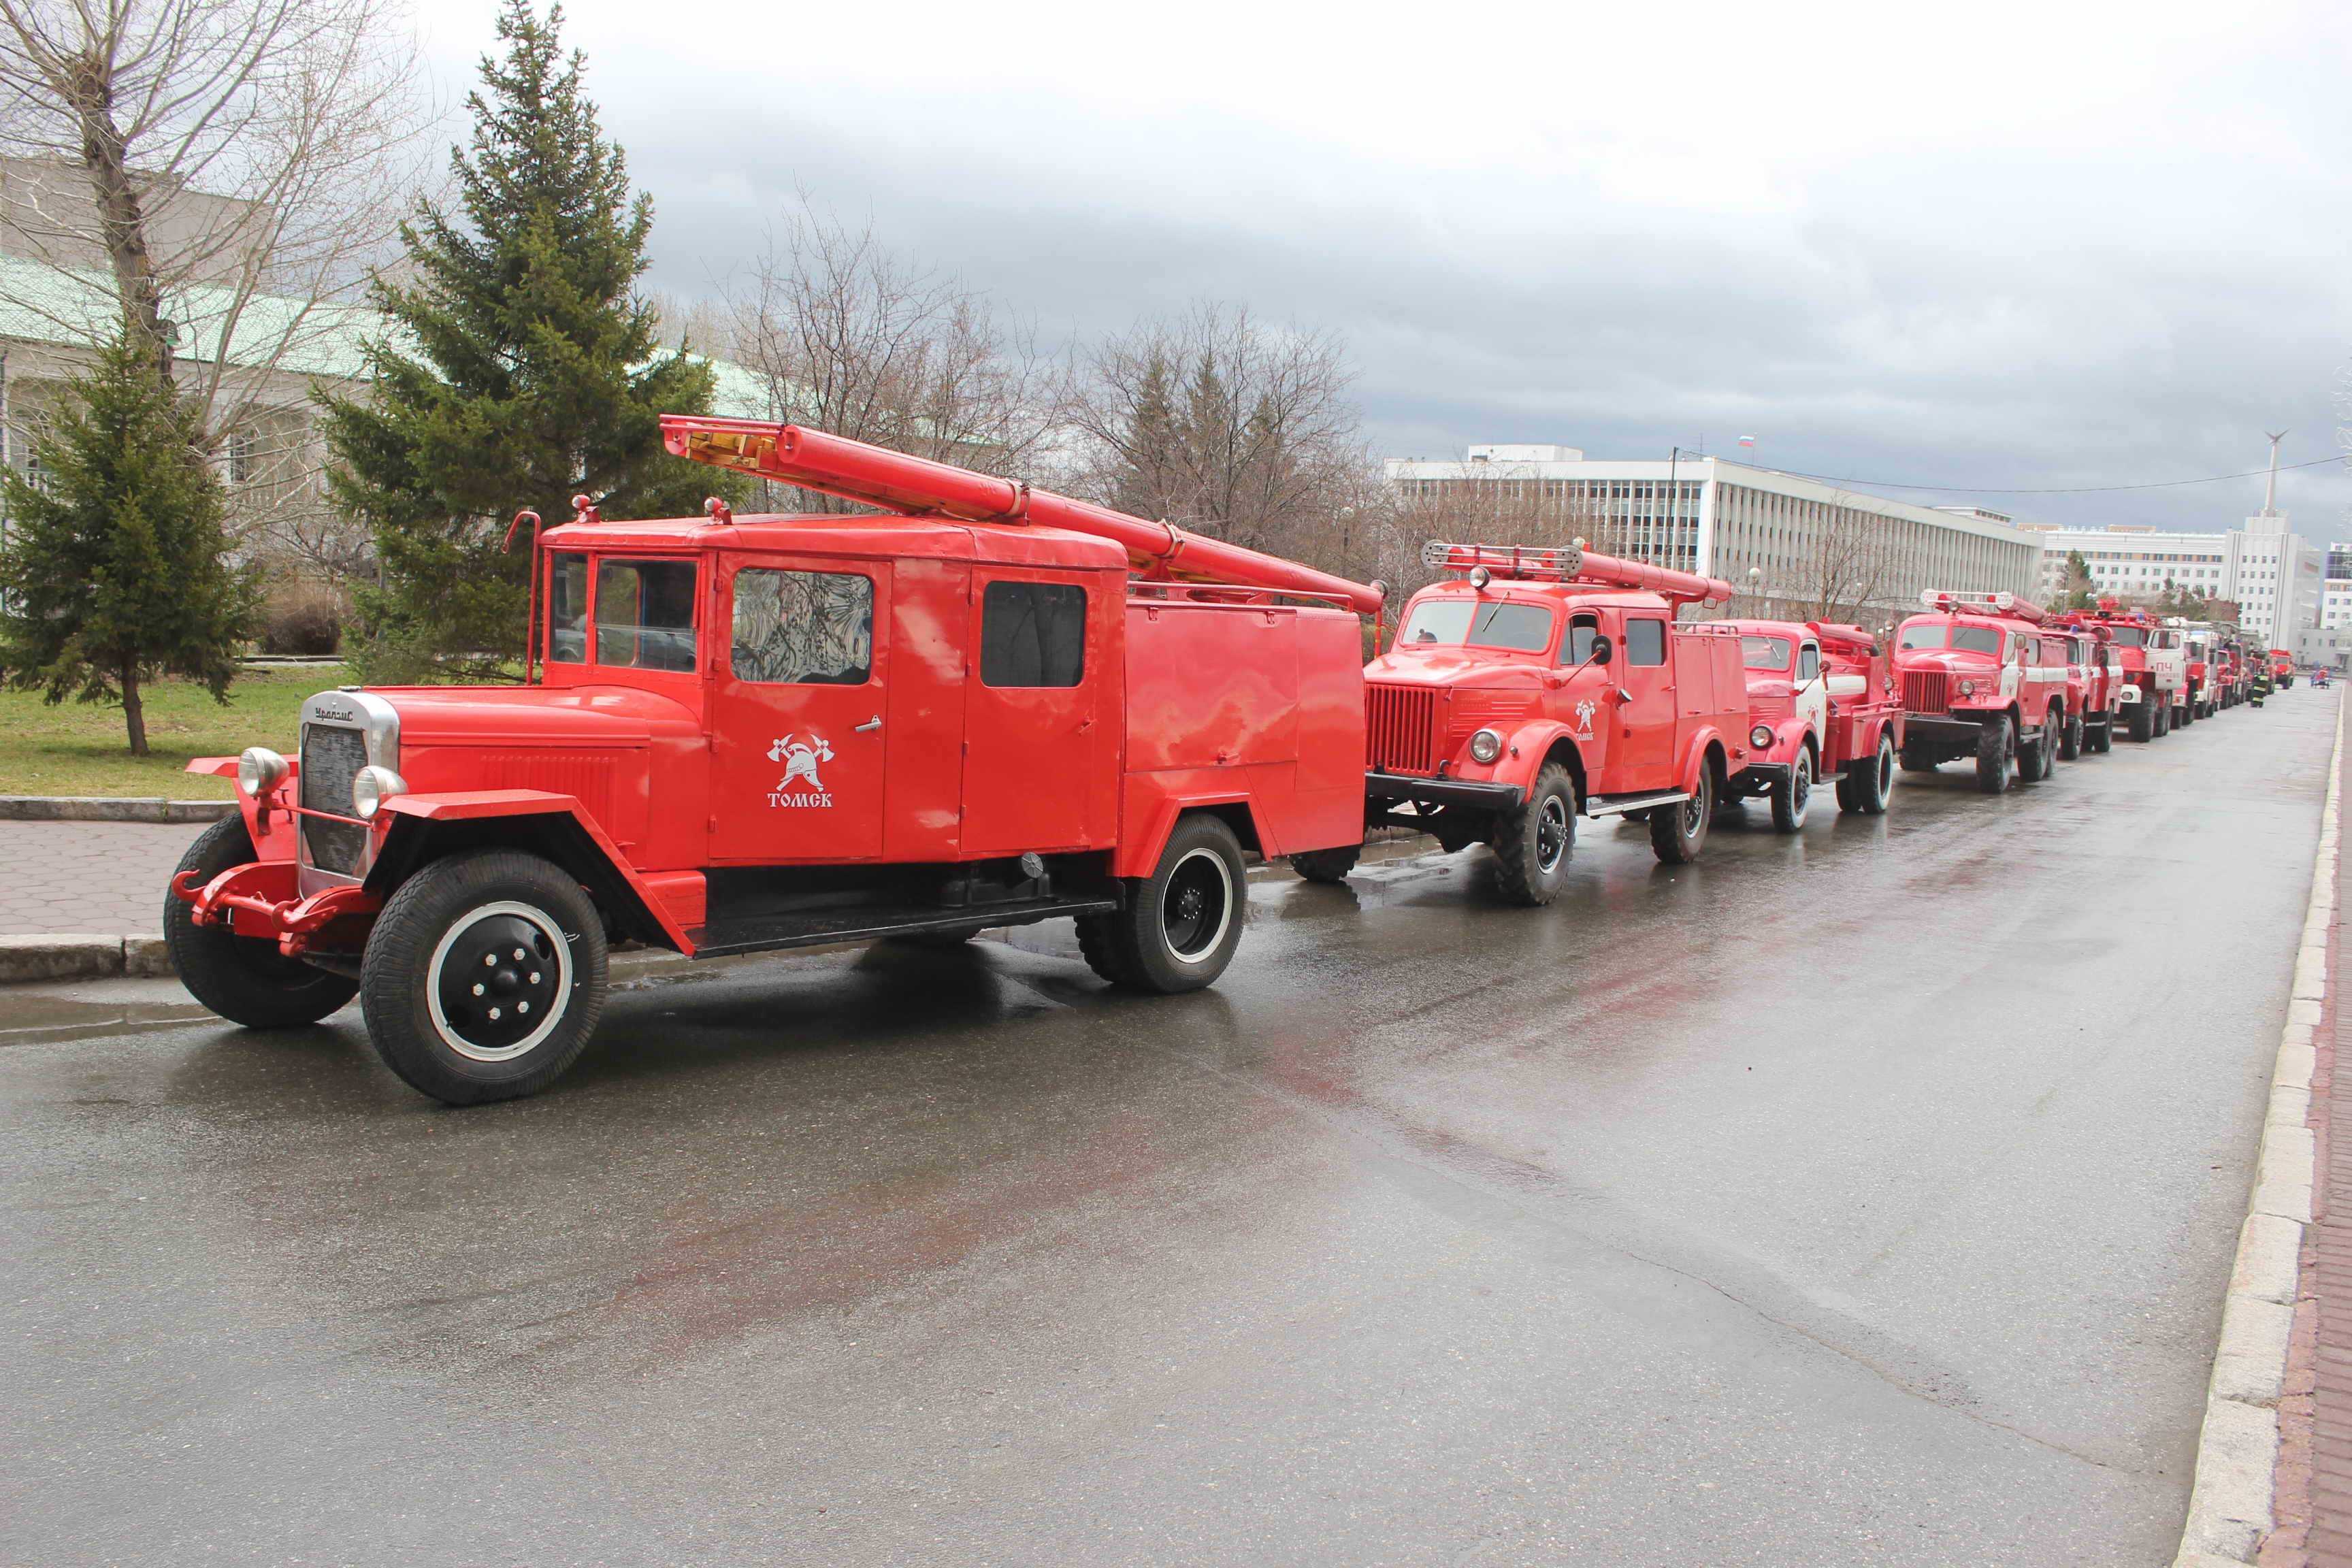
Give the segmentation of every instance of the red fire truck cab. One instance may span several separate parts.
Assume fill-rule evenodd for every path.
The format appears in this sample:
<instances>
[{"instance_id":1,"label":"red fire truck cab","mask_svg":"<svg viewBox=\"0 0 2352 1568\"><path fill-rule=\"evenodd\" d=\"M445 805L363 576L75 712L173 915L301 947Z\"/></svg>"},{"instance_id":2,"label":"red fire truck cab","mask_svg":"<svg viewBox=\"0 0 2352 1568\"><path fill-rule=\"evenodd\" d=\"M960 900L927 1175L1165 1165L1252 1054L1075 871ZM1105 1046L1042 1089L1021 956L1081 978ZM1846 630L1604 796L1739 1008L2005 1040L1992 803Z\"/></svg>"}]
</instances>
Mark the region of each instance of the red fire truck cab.
<instances>
[{"instance_id":1,"label":"red fire truck cab","mask_svg":"<svg viewBox=\"0 0 2352 1568\"><path fill-rule=\"evenodd\" d=\"M2055 638L2045 650L2040 635L2044 611L2007 593L1978 594L1927 590L1921 597L1929 613L1910 616L1897 629L1895 656L1905 717L1902 767L1921 773L1956 758L1974 758L1979 789L2000 794L2015 777L2032 783L2052 775L2064 735L2075 718L2067 712L2066 668Z\"/></svg>"},{"instance_id":2,"label":"red fire truck cab","mask_svg":"<svg viewBox=\"0 0 2352 1568\"><path fill-rule=\"evenodd\" d=\"M1661 861L1685 863L1701 853L1713 807L1748 761L1748 700L1737 638L1717 628L1676 626L1679 604L1727 601L1732 590L1722 581L1584 552L1580 549L1429 543L1423 559L1451 574L1411 599L1391 647L1366 668L1368 725L1367 821L1428 831L1452 852L1482 841L1494 847L1506 896L1528 905L1549 903L1564 882L1577 816L1643 819ZM1299 865L1308 876L1328 875L1332 868Z\"/></svg>"},{"instance_id":3,"label":"red fire truck cab","mask_svg":"<svg viewBox=\"0 0 2352 1568\"><path fill-rule=\"evenodd\" d=\"M1834 779L1840 809L1869 815L1884 814L1891 798L1903 729L1890 655L1861 627L1817 622L1734 621L1719 623L1739 637L1749 705L1748 761L1728 784L1730 796L1768 798L1777 830L1790 834L1802 828L1812 787L1819 780Z\"/></svg>"},{"instance_id":4,"label":"red fire truck cab","mask_svg":"<svg viewBox=\"0 0 2352 1568\"><path fill-rule=\"evenodd\" d=\"M2270 651L2271 666L2274 680L2281 690L2291 688L2294 680L2294 658L2290 650L2274 648Z\"/></svg>"},{"instance_id":5,"label":"red fire truck cab","mask_svg":"<svg viewBox=\"0 0 2352 1568\"><path fill-rule=\"evenodd\" d=\"M184 982L213 1011L256 1027L309 1023L360 994L371 1038L389 1066L420 1091L457 1104L507 1098L543 1088L578 1055L604 1004L608 942L628 940L705 957L894 935L957 941L988 926L1075 916L1086 960L1114 984L1163 994L1210 984L1229 963L1242 932L1244 850L1275 857L1360 842L1363 727L1359 611L1377 609L1379 592L1171 528L791 426L673 416L663 423L671 451L887 509L866 515L733 517L716 501L697 520L605 523L590 509L535 541L531 665L521 687L329 690L304 704L298 759L258 749L191 766L238 777L241 810L200 838L174 877L166 934Z\"/></svg>"}]
</instances>

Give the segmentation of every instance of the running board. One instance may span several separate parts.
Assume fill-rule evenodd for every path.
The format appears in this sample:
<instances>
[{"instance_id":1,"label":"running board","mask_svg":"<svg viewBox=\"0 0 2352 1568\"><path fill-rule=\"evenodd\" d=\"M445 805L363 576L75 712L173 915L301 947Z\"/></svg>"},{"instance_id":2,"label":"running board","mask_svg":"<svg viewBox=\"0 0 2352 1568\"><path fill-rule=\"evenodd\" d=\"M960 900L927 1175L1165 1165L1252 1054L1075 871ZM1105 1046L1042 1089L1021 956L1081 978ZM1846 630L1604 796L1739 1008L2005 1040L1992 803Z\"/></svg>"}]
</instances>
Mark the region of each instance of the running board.
<instances>
[{"instance_id":1,"label":"running board","mask_svg":"<svg viewBox=\"0 0 2352 1568\"><path fill-rule=\"evenodd\" d=\"M1592 819L1621 816L1633 811L1683 804L1690 798L1687 792L1667 791L1649 795L1615 797L1587 797L1583 816Z\"/></svg>"},{"instance_id":2,"label":"running board","mask_svg":"<svg viewBox=\"0 0 2352 1568\"><path fill-rule=\"evenodd\" d=\"M929 906L893 908L870 906L761 916L713 922L690 933L697 958L726 956L828 943L868 942L898 935L967 933L992 927L1027 924L1049 919L1111 912L1119 907L1114 900L1093 898L1045 898L971 905L950 909Z\"/></svg>"}]
</instances>

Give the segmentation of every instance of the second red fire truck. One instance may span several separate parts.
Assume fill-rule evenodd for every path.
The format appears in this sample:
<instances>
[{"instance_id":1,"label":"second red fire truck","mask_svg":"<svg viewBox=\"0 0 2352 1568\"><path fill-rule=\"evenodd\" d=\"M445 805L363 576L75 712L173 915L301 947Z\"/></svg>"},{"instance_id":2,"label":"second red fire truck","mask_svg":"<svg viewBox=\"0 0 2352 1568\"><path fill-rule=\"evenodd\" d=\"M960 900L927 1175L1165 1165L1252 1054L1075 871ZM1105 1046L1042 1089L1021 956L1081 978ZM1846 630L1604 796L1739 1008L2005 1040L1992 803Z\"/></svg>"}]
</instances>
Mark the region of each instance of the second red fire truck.
<instances>
[{"instance_id":1,"label":"second red fire truck","mask_svg":"<svg viewBox=\"0 0 2352 1568\"><path fill-rule=\"evenodd\" d=\"M1740 639L1749 700L1749 761L1730 784L1733 795L1768 799L1776 828L1787 834L1801 830L1814 784L1833 779L1840 809L1869 815L1883 814L1890 802L1902 738L1902 715L1889 652L1859 626L1817 622L1735 621L1723 624Z\"/></svg>"},{"instance_id":2,"label":"second red fire truck","mask_svg":"<svg viewBox=\"0 0 2352 1568\"><path fill-rule=\"evenodd\" d=\"M1526 905L1549 903L1563 885L1578 818L1628 817L1646 823L1656 857L1671 864L1696 859L1705 843L1713 807L1750 759L1748 697L1738 640L1717 627L1677 626L1678 605L1727 602L1732 589L1720 580L1566 548L1431 543L1424 560L1450 574L1410 600L1390 648L1366 667L1368 821L1428 831L1449 851L1484 841L1494 848L1505 895ZM1344 874L1354 855L1348 850L1293 860L1304 875L1324 880Z\"/></svg>"},{"instance_id":3,"label":"second red fire truck","mask_svg":"<svg viewBox=\"0 0 2352 1568\"><path fill-rule=\"evenodd\" d=\"M1901 766L1921 773L1954 759L1972 759L1979 789L2000 794L2016 778L2030 782L2049 778L2075 716L2067 711L2068 680L2064 652L2054 637L2045 651L2040 630L2046 616L2041 608L2006 593L1980 594L1930 590L1921 595L1928 613L1910 616L1897 630L1895 658L1905 719Z\"/></svg>"}]
</instances>

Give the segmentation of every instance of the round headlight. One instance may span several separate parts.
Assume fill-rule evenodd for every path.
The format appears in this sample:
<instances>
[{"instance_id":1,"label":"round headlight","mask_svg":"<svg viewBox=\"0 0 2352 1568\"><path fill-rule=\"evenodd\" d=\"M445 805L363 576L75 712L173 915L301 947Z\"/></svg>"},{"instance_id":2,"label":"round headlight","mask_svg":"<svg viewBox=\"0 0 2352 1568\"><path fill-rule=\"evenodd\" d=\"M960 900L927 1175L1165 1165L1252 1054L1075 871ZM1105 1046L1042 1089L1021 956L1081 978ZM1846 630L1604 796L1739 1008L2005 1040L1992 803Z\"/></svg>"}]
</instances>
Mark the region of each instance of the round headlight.
<instances>
[{"instance_id":1,"label":"round headlight","mask_svg":"<svg viewBox=\"0 0 2352 1568\"><path fill-rule=\"evenodd\" d=\"M1474 733L1469 742L1469 748L1472 758L1481 764L1494 763L1501 753L1504 742L1498 733L1489 729L1481 729Z\"/></svg>"},{"instance_id":2,"label":"round headlight","mask_svg":"<svg viewBox=\"0 0 2352 1568\"><path fill-rule=\"evenodd\" d=\"M1751 744L1759 749L1766 749L1771 745L1774 736L1773 731L1768 726L1759 724L1751 731L1750 739Z\"/></svg>"},{"instance_id":3,"label":"round headlight","mask_svg":"<svg viewBox=\"0 0 2352 1568\"><path fill-rule=\"evenodd\" d=\"M1973 695L1975 690L1975 683L1972 679L1963 679L1958 684L1958 689L1960 695L1965 697Z\"/></svg>"},{"instance_id":4,"label":"round headlight","mask_svg":"<svg viewBox=\"0 0 2352 1568\"><path fill-rule=\"evenodd\" d=\"M1491 571L1483 564L1473 568L1467 575L1470 585L1475 590L1483 590L1492 580Z\"/></svg>"},{"instance_id":5,"label":"round headlight","mask_svg":"<svg viewBox=\"0 0 2352 1568\"><path fill-rule=\"evenodd\" d=\"M352 787L353 806L357 816L362 819L372 819L385 801L405 793L406 785L398 774L383 766L370 765L359 770L353 777Z\"/></svg>"},{"instance_id":6,"label":"round headlight","mask_svg":"<svg viewBox=\"0 0 2352 1568\"><path fill-rule=\"evenodd\" d=\"M257 796L272 789L288 775L290 766L282 755L268 748L257 746L248 748L240 754L237 766L237 784L241 792L249 796Z\"/></svg>"}]
</instances>

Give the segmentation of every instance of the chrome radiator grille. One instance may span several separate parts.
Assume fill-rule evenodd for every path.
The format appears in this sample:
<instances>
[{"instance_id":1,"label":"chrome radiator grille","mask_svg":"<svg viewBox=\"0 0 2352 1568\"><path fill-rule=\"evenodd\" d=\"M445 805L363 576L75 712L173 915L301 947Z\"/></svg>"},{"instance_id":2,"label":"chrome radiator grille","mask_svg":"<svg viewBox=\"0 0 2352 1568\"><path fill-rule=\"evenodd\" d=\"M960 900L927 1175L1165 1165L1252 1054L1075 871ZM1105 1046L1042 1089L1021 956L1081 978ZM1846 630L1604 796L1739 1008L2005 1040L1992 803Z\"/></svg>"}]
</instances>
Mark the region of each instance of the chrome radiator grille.
<instances>
[{"instance_id":1,"label":"chrome radiator grille","mask_svg":"<svg viewBox=\"0 0 2352 1568\"><path fill-rule=\"evenodd\" d=\"M348 816L355 815L352 788L354 775L368 762L365 736L357 729L311 722L302 728L299 801L304 808ZM364 873L368 830L356 823L333 822L305 816L302 827L303 860L321 869L358 878Z\"/></svg>"}]
</instances>

